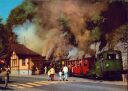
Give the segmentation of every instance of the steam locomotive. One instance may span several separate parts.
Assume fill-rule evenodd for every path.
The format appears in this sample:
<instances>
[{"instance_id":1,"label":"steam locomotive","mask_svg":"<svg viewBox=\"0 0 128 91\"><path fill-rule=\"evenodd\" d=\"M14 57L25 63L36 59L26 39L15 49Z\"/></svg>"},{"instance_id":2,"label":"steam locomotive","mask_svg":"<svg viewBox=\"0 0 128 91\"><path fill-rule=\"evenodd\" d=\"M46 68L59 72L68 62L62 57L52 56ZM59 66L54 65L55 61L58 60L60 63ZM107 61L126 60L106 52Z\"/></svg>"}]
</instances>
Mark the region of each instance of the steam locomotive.
<instances>
[{"instance_id":1,"label":"steam locomotive","mask_svg":"<svg viewBox=\"0 0 128 91\"><path fill-rule=\"evenodd\" d=\"M97 56L97 60L95 64L95 72L97 77L106 77L104 78L108 77L115 78L116 79L121 78L121 74L123 69L122 60L121 52L116 50L111 51L113 50L109 51L105 51L101 53Z\"/></svg>"},{"instance_id":2,"label":"steam locomotive","mask_svg":"<svg viewBox=\"0 0 128 91\"><path fill-rule=\"evenodd\" d=\"M121 79L121 74L123 67L122 63L122 59L121 52L116 50L106 50L108 51L104 51L95 56L91 57L83 58L84 59L70 60L61 60L58 62L53 62L53 63L55 66L55 68L57 71L64 65L68 66L69 70L69 74L73 76L83 76L88 77L103 78L112 78Z\"/></svg>"}]
</instances>

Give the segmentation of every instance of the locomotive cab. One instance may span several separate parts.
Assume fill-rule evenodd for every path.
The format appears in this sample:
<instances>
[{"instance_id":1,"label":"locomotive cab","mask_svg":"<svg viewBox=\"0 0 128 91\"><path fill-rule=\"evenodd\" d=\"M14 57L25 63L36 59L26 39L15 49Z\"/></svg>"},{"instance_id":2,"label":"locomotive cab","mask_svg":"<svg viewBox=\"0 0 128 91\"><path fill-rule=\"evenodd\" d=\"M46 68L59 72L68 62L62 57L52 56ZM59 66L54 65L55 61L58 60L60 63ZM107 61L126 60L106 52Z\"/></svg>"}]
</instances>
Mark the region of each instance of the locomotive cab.
<instances>
[{"instance_id":1,"label":"locomotive cab","mask_svg":"<svg viewBox=\"0 0 128 91\"><path fill-rule=\"evenodd\" d=\"M107 78L105 77L114 78L116 75L116 78L120 78L122 69L123 68L122 63L121 52L116 50L107 50L109 51L105 51L99 54L97 58L96 67L96 75L99 77L104 77Z\"/></svg>"}]
</instances>

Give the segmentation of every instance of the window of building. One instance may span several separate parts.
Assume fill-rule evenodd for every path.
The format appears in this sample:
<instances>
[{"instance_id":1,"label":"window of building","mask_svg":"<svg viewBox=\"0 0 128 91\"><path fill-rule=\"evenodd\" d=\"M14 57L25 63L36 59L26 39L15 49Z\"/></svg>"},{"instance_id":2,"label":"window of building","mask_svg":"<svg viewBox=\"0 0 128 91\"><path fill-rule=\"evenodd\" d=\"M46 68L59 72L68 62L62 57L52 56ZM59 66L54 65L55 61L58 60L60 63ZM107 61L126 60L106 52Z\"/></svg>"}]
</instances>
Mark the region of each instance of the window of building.
<instances>
[{"instance_id":1,"label":"window of building","mask_svg":"<svg viewBox=\"0 0 128 91\"><path fill-rule=\"evenodd\" d=\"M22 66L25 66L25 59L22 59Z\"/></svg>"},{"instance_id":2,"label":"window of building","mask_svg":"<svg viewBox=\"0 0 128 91\"><path fill-rule=\"evenodd\" d=\"M16 64L16 60L14 58L12 61L12 66L13 68Z\"/></svg>"},{"instance_id":3,"label":"window of building","mask_svg":"<svg viewBox=\"0 0 128 91\"><path fill-rule=\"evenodd\" d=\"M17 66L17 60L15 60L15 66Z\"/></svg>"},{"instance_id":4,"label":"window of building","mask_svg":"<svg viewBox=\"0 0 128 91\"><path fill-rule=\"evenodd\" d=\"M11 62L11 66L13 67L13 59Z\"/></svg>"}]
</instances>

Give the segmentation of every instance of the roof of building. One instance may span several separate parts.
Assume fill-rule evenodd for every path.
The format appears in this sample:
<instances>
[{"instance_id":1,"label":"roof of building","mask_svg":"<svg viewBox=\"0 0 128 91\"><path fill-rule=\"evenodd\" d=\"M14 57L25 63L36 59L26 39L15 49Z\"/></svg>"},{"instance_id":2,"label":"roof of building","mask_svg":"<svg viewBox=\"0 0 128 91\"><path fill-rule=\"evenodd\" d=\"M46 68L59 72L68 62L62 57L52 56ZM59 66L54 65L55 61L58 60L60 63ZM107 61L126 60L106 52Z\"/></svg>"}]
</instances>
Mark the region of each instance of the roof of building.
<instances>
[{"instance_id":1,"label":"roof of building","mask_svg":"<svg viewBox=\"0 0 128 91\"><path fill-rule=\"evenodd\" d=\"M18 56L27 56L36 57L40 57L44 58L44 57L37 53L29 49L22 44L14 44L11 46L11 50L14 51L15 51Z\"/></svg>"}]
</instances>

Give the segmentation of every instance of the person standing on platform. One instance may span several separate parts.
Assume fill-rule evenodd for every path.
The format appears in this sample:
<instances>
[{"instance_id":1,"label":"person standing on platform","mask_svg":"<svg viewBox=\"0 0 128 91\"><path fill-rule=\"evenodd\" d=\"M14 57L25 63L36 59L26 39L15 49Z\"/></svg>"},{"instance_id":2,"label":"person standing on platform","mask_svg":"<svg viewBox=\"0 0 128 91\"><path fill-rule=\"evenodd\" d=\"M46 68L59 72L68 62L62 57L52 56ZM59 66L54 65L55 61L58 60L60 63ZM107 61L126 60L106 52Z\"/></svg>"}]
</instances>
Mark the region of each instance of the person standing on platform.
<instances>
[{"instance_id":1,"label":"person standing on platform","mask_svg":"<svg viewBox=\"0 0 128 91\"><path fill-rule=\"evenodd\" d=\"M45 65L44 72L46 75L47 73L47 67Z\"/></svg>"},{"instance_id":2,"label":"person standing on platform","mask_svg":"<svg viewBox=\"0 0 128 91\"><path fill-rule=\"evenodd\" d=\"M49 68L48 73L48 82L50 79L51 72Z\"/></svg>"},{"instance_id":3,"label":"person standing on platform","mask_svg":"<svg viewBox=\"0 0 128 91\"><path fill-rule=\"evenodd\" d=\"M64 80L68 81L68 67L65 65L63 68L64 76Z\"/></svg>"},{"instance_id":4,"label":"person standing on platform","mask_svg":"<svg viewBox=\"0 0 128 91\"><path fill-rule=\"evenodd\" d=\"M52 67L51 66L50 73L51 81L54 81L55 69Z\"/></svg>"},{"instance_id":5,"label":"person standing on platform","mask_svg":"<svg viewBox=\"0 0 128 91\"><path fill-rule=\"evenodd\" d=\"M58 74L59 74L59 79L61 82L62 78L62 71L60 70Z\"/></svg>"}]
</instances>

